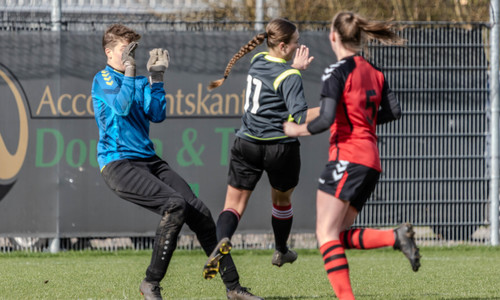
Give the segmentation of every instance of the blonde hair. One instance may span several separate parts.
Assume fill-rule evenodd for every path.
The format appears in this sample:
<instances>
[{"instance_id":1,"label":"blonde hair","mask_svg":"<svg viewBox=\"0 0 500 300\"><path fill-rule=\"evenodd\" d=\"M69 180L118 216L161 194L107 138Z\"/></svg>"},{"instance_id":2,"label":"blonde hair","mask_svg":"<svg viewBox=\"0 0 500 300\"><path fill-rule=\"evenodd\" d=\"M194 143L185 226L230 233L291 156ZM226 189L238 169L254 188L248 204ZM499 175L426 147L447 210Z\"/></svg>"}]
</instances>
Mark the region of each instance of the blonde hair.
<instances>
[{"instance_id":1,"label":"blonde hair","mask_svg":"<svg viewBox=\"0 0 500 300\"><path fill-rule=\"evenodd\" d=\"M387 21L374 21L366 19L355 13L347 11L336 13L332 21L332 31L336 32L339 34L342 44L348 49L355 52L359 52L362 50L366 50L366 44L371 40L377 40L386 45L401 45L405 43L404 39L400 37L394 32L395 24Z\"/></svg>"},{"instance_id":2,"label":"blonde hair","mask_svg":"<svg viewBox=\"0 0 500 300\"><path fill-rule=\"evenodd\" d=\"M297 31L297 27L291 22L282 18L276 18L271 20L266 27L266 32L257 34L234 55L229 62L226 67L223 78L213 81L209 84L208 89L211 90L222 85L229 75L232 68L237 61L245 55L253 50L267 39L267 44L268 48L273 48L277 46L282 42L288 45L293 35Z\"/></svg>"},{"instance_id":3,"label":"blonde hair","mask_svg":"<svg viewBox=\"0 0 500 300\"><path fill-rule=\"evenodd\" d=\"M114 24L109 26L103 36L102 41L102 46L104 51L107 47L111 49L115 47L119 41L123 40L128 42L132 42L137 41L141 38L141 35L137 33L132 29L129 28L124 25L120 24Z\"/></svg>"}]
</instances>

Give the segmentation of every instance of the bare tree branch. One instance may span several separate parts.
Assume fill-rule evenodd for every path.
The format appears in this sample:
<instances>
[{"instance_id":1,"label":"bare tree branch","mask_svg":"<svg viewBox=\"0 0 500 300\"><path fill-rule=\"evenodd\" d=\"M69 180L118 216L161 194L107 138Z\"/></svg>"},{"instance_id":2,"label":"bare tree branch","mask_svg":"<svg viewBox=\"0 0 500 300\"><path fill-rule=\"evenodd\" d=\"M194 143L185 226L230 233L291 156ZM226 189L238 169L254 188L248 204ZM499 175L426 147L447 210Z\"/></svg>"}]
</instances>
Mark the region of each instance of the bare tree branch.
<instances>
[{"instance_id":1,"label":"bare tree branch","mask_svg":"<svg viewBox=\"0 0 500 300\"><path fill-rule=\"evenodd\" d=\"M265 19L269 20L276 16L285 17L293 21L329 21L337 12L347 10L356 12L371 19L405 21L428 21L487 22L489 18L489 0L393 0L389 1L385 0L276 0L272 1L268 0L265 4ZM205 0L210 7L210 11L205 14L207 18L217 21L252 21L255 16L255 0L223 0L217 1Z\"/></svg>"}]
</instances>

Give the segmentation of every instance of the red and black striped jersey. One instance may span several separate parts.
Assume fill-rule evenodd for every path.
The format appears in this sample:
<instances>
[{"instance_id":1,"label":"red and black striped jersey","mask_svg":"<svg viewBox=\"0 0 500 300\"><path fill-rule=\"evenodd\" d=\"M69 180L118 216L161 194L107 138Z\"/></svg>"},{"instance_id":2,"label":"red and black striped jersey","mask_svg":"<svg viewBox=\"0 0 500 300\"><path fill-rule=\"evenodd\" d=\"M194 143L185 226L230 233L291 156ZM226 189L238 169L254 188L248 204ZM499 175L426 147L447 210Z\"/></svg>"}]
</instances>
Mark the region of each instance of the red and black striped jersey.
<instances>
[{"instance_id":1,"label":"red and black striped jersey","mask_svg":"<svg viewBox=\"0 0 500 300\"><path fill-rule=\"evenodd\" d=\"M378 114L382 103L389 103L389 95L395 99L386 82L383 73L361 56L355 55L346 58L326 68L322 77L323 83L321 94L322 98L326 97L334 99L338 102L336 110L335 120L330 128L330 140L329 161L344 160L363 165L381 171L380 159L377 144L376 126ZM399 104L396 99L397 108L399 109Z\"/></svg>"}]
</instances>

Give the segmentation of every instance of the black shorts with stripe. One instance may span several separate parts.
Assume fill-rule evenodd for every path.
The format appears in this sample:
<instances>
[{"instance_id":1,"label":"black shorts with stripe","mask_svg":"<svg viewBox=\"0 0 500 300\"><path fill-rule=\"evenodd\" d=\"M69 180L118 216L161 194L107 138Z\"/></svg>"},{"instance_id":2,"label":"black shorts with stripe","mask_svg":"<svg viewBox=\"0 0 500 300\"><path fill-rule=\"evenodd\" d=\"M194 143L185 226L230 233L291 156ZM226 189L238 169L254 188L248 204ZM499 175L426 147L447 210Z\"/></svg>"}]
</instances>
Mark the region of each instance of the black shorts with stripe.
<instances>
[{"instance_id":1,"label":"black shorts with stripe","mask_svg":"<svg viewBox=\"0 0 500 300\"><path fill-rule=\"evenodd\" d=\"M237 137L231 150L231 155L228 174L228 184L236 188L248 190L254 190L264 171L267 173L270 183L273 188L283 192L295 187L298 183L301 163L300 158L300 144L298 141L286 143L256 143Z\"/></svg>"},{"instance_id":2,"label":"black shorts with stripe","mask_svg":"<svg viewBox=\"0 0 500 300\"><path fill-rule=\"evenodd\" d=\"M359 164L351 163L347 161L339 160L328 162L323 171L319 180L319 185L318 189L334 196L339 199L350 202L350 205L357 209L359 213L374 190L381 174L376 170Z\"/></svg>"}]
</instances>

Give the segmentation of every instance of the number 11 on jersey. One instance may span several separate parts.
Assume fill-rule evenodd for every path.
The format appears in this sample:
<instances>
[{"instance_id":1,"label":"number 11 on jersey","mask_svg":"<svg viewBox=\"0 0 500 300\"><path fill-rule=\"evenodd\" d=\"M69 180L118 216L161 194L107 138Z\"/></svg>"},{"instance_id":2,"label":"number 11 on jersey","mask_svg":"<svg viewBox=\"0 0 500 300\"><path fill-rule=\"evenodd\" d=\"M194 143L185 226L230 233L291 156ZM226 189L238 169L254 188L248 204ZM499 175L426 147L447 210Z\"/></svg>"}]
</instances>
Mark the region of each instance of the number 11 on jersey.
<instances>
[{"instance_id":1,"label":"number 11 on jersey","mask_svg":"<svg viewBox=\"0 0 500 300\"><path fill-rule=\"evenodd\" d=\"M260 105L259 101L262 84L262 81L256 78L254 78L250 75L248 75L247 78L247 85L246 90L245 103L244 110L247 111L250 106L250 96L252 93L252 89L253 91L252 103L252 107L249 112L253 114L256 114L258 109Z\"/></svg>"}]
</instances>

